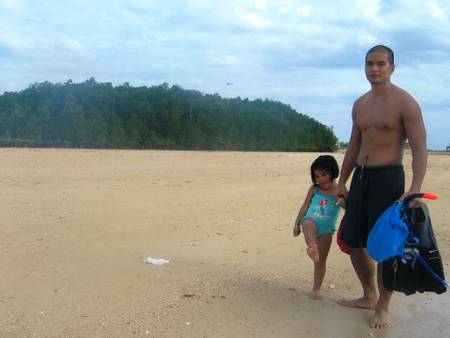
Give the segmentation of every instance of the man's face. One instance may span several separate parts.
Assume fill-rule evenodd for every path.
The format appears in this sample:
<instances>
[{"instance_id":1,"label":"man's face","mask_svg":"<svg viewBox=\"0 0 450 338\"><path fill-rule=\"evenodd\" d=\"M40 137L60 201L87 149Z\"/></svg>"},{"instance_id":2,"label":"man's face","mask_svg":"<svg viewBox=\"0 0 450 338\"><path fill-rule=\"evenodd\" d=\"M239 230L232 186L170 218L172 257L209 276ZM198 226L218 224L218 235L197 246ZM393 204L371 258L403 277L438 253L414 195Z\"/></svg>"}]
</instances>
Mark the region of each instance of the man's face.
<instances>
[{"instance_id":1,"label":"man's face","mask_svg":"<svg viewBox=\"0 0 450 338\"><path fill-rule=\"evenodd\" d=\"M395 68L395 66L389 62L389 59L387 54L383 52L376 51L367 55L365 67L366 76L368 80L371 84L380 84L390 80L390 76L391 76Z\"/></svg>"}]
</instances>

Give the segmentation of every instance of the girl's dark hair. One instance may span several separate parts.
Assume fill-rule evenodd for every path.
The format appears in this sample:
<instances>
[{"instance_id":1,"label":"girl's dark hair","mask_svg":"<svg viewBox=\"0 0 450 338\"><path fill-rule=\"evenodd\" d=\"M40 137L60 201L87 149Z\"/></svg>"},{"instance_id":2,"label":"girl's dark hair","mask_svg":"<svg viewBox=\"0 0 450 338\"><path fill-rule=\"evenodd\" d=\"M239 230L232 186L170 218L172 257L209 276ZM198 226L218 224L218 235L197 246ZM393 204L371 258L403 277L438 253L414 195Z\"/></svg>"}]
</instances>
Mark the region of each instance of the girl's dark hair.
<instances>
[{"instance_id":1,"label":"girl's dark hair","mask_svg":"<svg viewBox=\"0 0 450 338\"><path fill-rule=\"evenodd\" d=\"M339 168L335 158L333 156L329 155L322 155L315 159L311 165L311 178L314 185L315 183L315 176L314 171L317 169L322 170L328 173L332 179L332 180L336 179L339 175Z\"/></svg>"}]
</instances>

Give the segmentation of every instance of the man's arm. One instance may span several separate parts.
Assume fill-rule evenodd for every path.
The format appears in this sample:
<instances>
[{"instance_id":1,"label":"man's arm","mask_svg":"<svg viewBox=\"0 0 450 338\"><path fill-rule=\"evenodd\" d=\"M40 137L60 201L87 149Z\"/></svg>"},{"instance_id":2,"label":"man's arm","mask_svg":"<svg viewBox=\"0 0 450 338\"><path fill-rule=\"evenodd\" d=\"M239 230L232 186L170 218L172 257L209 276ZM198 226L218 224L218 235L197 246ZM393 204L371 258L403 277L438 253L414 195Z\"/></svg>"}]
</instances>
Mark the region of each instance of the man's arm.
<instances>
[{"instance_id":1,"label":"man's arm","mask_svg":"<svg viewBox=\"0 0 450 338\"><path fill-rule=\"evenodd\" d=\"M343 206L344 203L339 201L339 198L343 195L347 198L348 192L345 185L350 175L355 167L357 163L357 159L359 154L361 142L361 134L356 121L356 101L352 109L352 130L350 139L348 147L345 154L340 174L336 191L336 199L339 205Z\"/></svg>"},{"instance_id":2,"label":"man's arm","mask_svg":"<svg viewBox=\"0 0 450 338\"><path fill-rule=\"evenodd\" d=\"M411 185L408 191L403 195L405 196L416 192L420 192L426 170L427 160L426 132L421 110L419 106L412 97L408 97L407 104L402 116L403 118L403 124L412 154L412 171L413 175Z\"/></svg>"}]
</instances>

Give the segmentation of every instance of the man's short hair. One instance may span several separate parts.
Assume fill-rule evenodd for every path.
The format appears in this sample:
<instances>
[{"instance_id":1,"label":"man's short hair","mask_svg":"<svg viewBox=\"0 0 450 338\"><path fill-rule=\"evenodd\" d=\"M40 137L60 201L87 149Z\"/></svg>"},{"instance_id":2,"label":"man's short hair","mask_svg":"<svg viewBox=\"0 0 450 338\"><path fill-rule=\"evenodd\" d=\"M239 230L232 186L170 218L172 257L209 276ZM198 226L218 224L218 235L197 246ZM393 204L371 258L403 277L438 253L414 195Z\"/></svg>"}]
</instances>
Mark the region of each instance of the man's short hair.
<instances>
[{"instance_id":1,"label":"man's short hair","mask_svg":"<svg viewBox=\"0 0 450 338\"><path fill-rule=\"evenodd\" d=\"M366 62L367 60L368 55L374 52L381 52L387 54L388 58L388 61L392 64L394 64L394 54L393 50L386 46L382 45L377 45L371 48L370 48L366 55Z\"/></svg>"}]
</instances>

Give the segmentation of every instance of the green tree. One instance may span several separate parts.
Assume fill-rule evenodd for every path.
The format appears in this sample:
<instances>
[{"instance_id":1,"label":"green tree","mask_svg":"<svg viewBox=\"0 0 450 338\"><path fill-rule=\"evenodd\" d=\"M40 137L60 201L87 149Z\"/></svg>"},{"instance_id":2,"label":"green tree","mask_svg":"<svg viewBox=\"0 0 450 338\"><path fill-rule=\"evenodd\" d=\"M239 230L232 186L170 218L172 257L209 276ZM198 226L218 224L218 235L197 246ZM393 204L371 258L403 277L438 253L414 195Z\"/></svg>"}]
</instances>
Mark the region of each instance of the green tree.
<instances>
[{"instance_id":1,"label":"green tree","mask_svg":"<svg viewBox=\"0 0 450 338\"><path fill-rule=\"evenodd\" d=\"M0 96L0 144L6 145L18 142L22 144L56 146L89 147L219 149L264 150L281 150L296 151L300 150L331 151L336 150L338 141L332 128L324 125L305 114L296 112L292 107L277 101L257 99L253 101L239 97L230 99L222 98L217 94L206 94L193 90L187 90L175 85L171 87L166 83L151 87L132 87L127 83L114 87L109 83L99 83L92 77L80 84L69 80L62 84L48 82L36 83L19 92L6 92Z\"/></svg>"}]
</instances>

